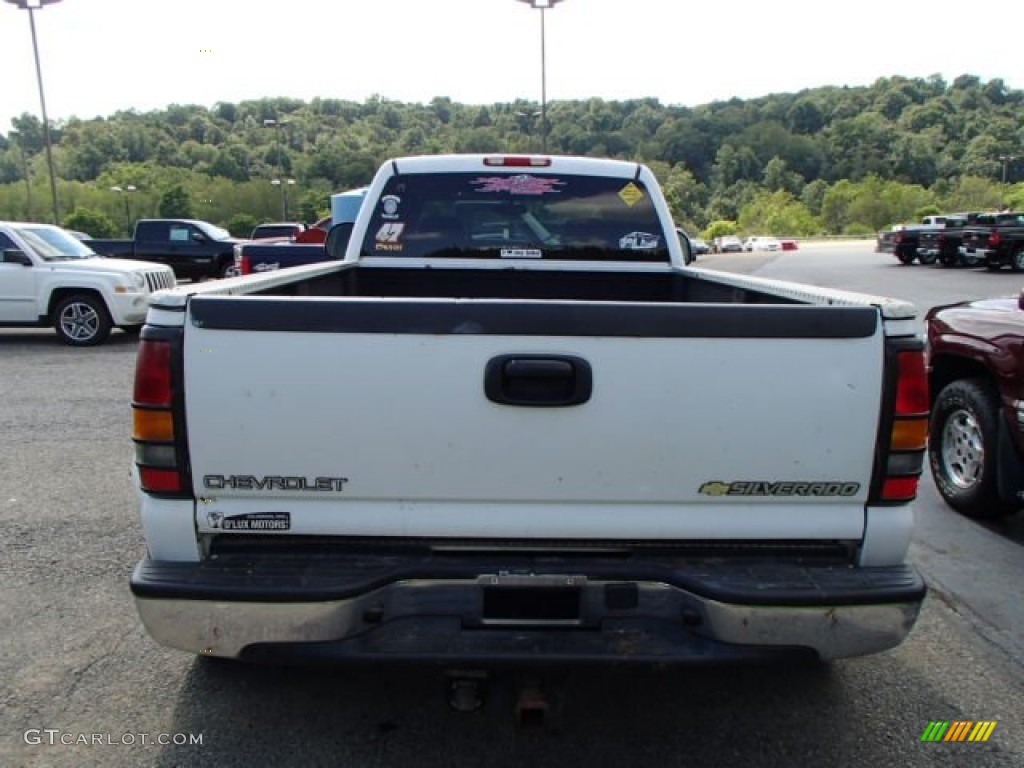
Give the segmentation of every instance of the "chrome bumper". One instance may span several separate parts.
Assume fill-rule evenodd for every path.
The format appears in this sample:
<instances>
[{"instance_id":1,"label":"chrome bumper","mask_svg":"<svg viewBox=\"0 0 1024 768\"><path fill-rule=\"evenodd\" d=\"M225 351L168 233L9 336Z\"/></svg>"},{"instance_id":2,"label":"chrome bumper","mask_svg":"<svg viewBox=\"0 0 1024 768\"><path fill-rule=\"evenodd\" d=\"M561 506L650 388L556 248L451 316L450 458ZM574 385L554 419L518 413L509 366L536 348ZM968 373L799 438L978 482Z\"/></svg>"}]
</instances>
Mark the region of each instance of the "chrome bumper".
<instances>
[{"instance_id":1,"label":"chrome bumper","mask_svg":"<svg viewBox=\"0 0 1024 768\"><path fill-rule=\"evenodd\" d=\"M658 582L634 582L626 587L636 599L628 611L606 608L608 590L623 584L588 580L580 587L583 604L600 605L597 621L490 621L479 616L480 584L465 579L399 581L352 598L309 602L224 601L136 596L136 605L147 630L158 643L184 651L222 657L245 658L247 649L282 650L301 644L319 644L334 647L337 659L369 658L477 660L651 662L661 663L727 660L745 652L807 649L826 660L866 655L894 648L906 638L917 618L923 597L897 603L817 605L736 605L704 597Z\"/></svg>"}]
</instances>

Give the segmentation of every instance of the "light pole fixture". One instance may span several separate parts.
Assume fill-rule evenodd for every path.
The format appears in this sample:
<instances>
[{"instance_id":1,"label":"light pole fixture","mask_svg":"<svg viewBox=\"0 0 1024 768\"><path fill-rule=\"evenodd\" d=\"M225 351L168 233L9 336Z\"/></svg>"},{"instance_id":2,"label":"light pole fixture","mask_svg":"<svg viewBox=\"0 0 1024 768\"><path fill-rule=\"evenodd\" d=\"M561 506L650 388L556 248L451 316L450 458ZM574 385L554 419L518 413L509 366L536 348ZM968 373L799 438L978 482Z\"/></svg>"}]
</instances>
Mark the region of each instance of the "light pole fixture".
<instances>
[{"instance_id":1,"label":"light pole fixture","mask_svg":"<svg viewBox=\"0 0 1024 768\"><path fill-rule=\"evenodd\" d=\"M1016 159L1016 155L1000 155L998 160L1002 161L1002 183L1005 185L1007 181L1007 168L1009 163Z\"/></svg>"},{"instance_id":2,"label":"light pole fixture","mask_svg":"<svg viewBox=\"0 0 1024 768\"><path fill-rule=\"evenodd\" d=\"M546 52L545 29L545 11L552 8L559 2L564 0L517 0L529 4L532 8L540 10L541 28L541 120L542 152L547 153L547 143L548 125L546 115Z\"/></svg>"},{"instance_id":3,"label":"light pole fixture","mask_svg":"<svg viewBox=\"0 0 1024 768\"><path fill-rule=\"evenodd\" d=\"M29 12L29 17L42 115L45 147L49 171L53 208L53 223L60 225L60 215L55 170L52 153L49 125L46 108L34 16L34 11L40 9L46 5L60 2L60 0L3 0Z\"/></svg>"},{"instance_id":4,"label":"light pole fixture","mask_svg":"<svg viewBox=\"0 0 1024 768\"><path fill-rule=\"evenodd\" d=\"M288 221L288 195L287 188L296 184L295 179L288 178L284 180L275 178L271 180L271 184L280 187L282 200L282 222Z\"/></svg>"}]
</instances>

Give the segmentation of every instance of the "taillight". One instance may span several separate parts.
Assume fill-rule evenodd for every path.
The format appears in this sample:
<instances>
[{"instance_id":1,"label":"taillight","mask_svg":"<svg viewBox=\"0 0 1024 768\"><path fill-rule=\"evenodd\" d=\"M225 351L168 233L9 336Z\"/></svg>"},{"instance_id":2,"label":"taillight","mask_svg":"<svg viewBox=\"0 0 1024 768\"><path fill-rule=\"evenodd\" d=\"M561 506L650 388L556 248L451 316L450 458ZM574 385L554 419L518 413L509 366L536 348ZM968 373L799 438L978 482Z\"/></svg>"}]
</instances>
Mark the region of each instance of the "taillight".
<instances>
[{"instance_id":1,"label":"taillight","mask_svg":"<svg viewBox=\"0 0 1024 768\"><path fill-rule=\"evenodd\" d=\"M171 406L172 390L170 367L170 346L168 342L145 340L139 343L137 356L133 398L135 403L148 406L167 407Z\"/></svg>"},{"instance_id":2,"label":"taillight","mask_svg":"<svg viewBox=\"0 0 1024 768\"><path fill-rule=\"evenodd\" d=\"M881 489L881 501L904 502L913 500L916 496L928 438L928 422L930 398L924 350L904 350L897 353L897 380L894 409L894 416L889 437L884 480Z\"/></svg>"},{"instance_id":3,"label":"taillight","mask_svg":"<svg viewBox=\"0 0 1024 768\"><path fill-rule=\"evenodd\" d=\"M142 339L138 348L132 407L132 435L135 446L135 457L142 488L145 492L178 494L184 491L185 487L176 446L176 434L172 407L174 391L171 367L171 349L169 341Z\"/></svg>"},{"instance_id":4,"label":"taillight","mask_svg":"<svg viewBox=\"0 0 1024 768\"><path fill-rule=\"evenodd\" d=\"M1001 242L1001 236L998 231L994 231L989 234L988 241L988 245L992 247L998 247Z\"/></svg>"},{"instance_id":5,"label":"taillight","mask_svg":"<svg viewBox=\"0 0 1024 768\"><path fill-rule=\"evenodd\" d=\"M893 240L897 245L902 243L903 237L903 235L898 233L894 236Z\"/></svg>"},{"instance_id":6,"label":"taillight","mask_svg":"<svg viewBox=\"0 0 1024 768\"><path fill-rule=\"evenodd\" d=\"M239 274L243 275L252 274L252 269L251 259L248 255L242 254L240 258L239 270Z\"/></svg>"},{"instance_id":7,"label":"taillight","mask_svg":"<svg viewBox=\"0 0 1024 768\"><path fill-rule=\"evenodd\" d=\"M490 156L484 158L483 162L485 166L500 167L543 167L551 165L551 157L529 156Z\"/></svg>"}]
</instances>

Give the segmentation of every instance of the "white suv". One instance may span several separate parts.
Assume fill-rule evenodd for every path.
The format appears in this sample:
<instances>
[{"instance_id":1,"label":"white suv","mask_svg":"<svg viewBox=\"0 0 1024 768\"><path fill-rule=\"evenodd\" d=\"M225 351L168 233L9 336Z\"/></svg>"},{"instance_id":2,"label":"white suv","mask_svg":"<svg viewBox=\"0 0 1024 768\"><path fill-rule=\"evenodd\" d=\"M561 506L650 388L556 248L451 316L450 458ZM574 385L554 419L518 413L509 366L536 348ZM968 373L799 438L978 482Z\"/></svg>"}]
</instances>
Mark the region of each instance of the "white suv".
<instances>
[{"instance_id":1,"label":"white suv","mask_svg":"<svg viewBox=\"0 0 1024 768\"><path fill-rule=\"evenodd\" d=\"M140 328L146 318L150 295L155 291L176 285L173 271L167 266L150 262L102 258L67 231L53 225L15 222L0 222L0 320L0 327L38 327L53 326L62 341L73 346L92 346L104 341L114 325L131 331Z\"/></svg>"}]
</instances>

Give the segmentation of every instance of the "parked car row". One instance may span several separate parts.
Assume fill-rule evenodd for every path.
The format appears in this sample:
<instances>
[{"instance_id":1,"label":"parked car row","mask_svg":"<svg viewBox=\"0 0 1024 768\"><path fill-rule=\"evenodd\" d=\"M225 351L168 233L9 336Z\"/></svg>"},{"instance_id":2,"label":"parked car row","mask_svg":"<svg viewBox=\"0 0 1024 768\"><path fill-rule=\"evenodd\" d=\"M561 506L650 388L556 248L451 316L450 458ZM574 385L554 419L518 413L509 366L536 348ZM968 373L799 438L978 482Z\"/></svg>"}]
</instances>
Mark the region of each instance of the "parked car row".
<instances>
[{"instance_id":1,"label":"parked car row","mask_svg":"<svg viewBox=\"0 0 1024 768\"><path fill-rule=\"evenodd\" d=\"M92 346L104 342L114 327L135 333L144 321L151 293L176 285L178 277L195 280L230 277L239 274L235 259L237 246L250 242L232 237L228 231L204 221L188 219L145 219L137 221L132 239L95 239L84 233L45 224L0 221L0 327L53 327L62 341L71 346ZM323 260L330 221L328 217L312 227L288 222L258 226L253 235L266 249L274 245L313 250L307 261Z\"/></svg>"},{"instance_id":2,"label":"parked car row","mask_svg":"<svg viewBox=\"0 0 1024 768\"><path fill-rule=\"evenodd\" d=\"M797 242L792 239L781 239L771 236L750 236L744 239L731 235L714 238L710 250L715 253L733 253L763 251L768 252L797 250Z\"/></svg>"},{"instance_id":3,"label":"parked car row","mask_svg":"<svg viewBox=\"0 0 1024 768\"><path fill-rule=\"evenodd\" d=\"M964 212L926 218L920 225L902 226L878 234L875 252L892 254L903 264L938 264L944 267L984 267L994 271L1006 266L1017 272L1024 272L1024 212Z\"/></svg>"},{"instance_id":4,"label":"parked car row","mask_svg":"<svg viewBox=\"0 0 1024 768\"><path fill-rule=\"evenodd\" d=\"M712 250L716 253L728 253L733 252L738 253L744 251L743 242L738 236L729 235L714 238L712 242Z\"/></svg>"}]
</instances>

